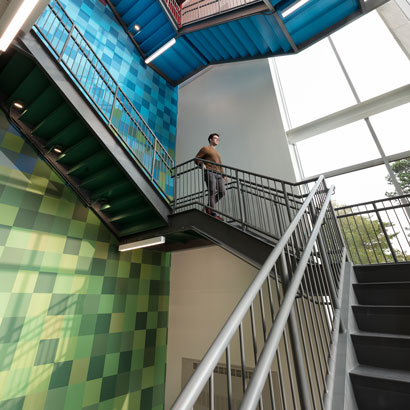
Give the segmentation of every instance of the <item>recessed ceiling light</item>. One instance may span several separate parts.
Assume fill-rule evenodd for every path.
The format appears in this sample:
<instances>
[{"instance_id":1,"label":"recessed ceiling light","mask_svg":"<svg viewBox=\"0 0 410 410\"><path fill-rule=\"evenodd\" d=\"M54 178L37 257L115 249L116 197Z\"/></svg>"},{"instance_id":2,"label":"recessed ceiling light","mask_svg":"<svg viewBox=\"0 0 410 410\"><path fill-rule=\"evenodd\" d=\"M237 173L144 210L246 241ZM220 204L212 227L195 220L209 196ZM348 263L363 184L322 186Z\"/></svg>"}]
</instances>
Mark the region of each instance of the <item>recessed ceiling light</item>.
<instances>
[{"instance_id":1,"label":"recessed ceiling light","mask_svg":"<svg viewBox=\"0 0 410 410\"><path fill-rule=\"evenodd\" d=\"M54 146L52 150L54 150L52 151L58 154L62 154L63 152L62 148L59 146Z\"/></svg>"},{"instance_id":2,"label":"recessed ceiling light","mask_svg":"<svg viewBox=\"0 0 410 410\"><path fill-rule=\"evenodd\" d=\"M141 30L140 26L137 24L136 25L135 23L134 28L137 32Z\"/></svg>"},{"instance_id":3,"label":"recessed ceiling light","mask_svg":"<svg viewBox=\"0 0 410 410\"><path fill-rule=\"evenodd\" d=\"M24 106L21 102L15 101L14 103L13 101L13 106L19 109L23 109L24 107Z\"/></svg>"},{"instance_id":4,"label":"recessed ceiling light","mask_svg":"<svg viewBox=\"0 0 410 410\"><path fill-rule=\"evenodd\" d=\"M129 243L120 245L118 250L121 252L147 247L161 244L165 243L165 237L163 236L158 236L160 237L156 237L144 240Z\"/></svg>"}]
</instances>

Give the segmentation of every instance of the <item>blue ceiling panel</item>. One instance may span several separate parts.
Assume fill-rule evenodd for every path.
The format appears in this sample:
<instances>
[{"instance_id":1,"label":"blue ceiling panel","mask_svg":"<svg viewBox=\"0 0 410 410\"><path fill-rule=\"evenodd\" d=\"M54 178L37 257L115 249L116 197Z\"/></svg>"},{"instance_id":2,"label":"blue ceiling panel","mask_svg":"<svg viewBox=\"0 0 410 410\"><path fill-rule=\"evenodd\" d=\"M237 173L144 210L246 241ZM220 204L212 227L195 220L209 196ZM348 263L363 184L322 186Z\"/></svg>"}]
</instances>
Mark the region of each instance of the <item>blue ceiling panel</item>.
<instances>
[{"instance_id":1,"label":"blue ceiling panel","mask_svg":"<svg viewBox=\"0 0 410 410\"><path fill-rule=\"evenodd\" d=\"M311 0L299 9L287 17L283 19L285 25L287 29L291 34L300 30L306 25L316 21L319 18L330 11L340 6L348 8L353 7L357 9L359 3L355 0ZM324 29L321 26L320 30Z\"/></svg>"},{"instance_id":2,"label":"blue ceiling panel","mask_svg":"<svg viewBox=\"0 0 410 410\"><path fill-rule=\"evenodd\" d=\"M258 28L259 21L256 16L253 16L240 20L241 25L248 33L255 43L259 51L260 55L264 55L270 51L269 46L261 35L259 31L259 26Z\"/></svg>"},{"instance_id":3,"label":"blue ceiling panel","mask_svg":"<svg viewBox=\"0 0 410 410\"><path fill-rule=\"evenodd\" d=\"M286 26L296 44L300 44L305 42L353 13L358 9L358 3L354 0L347 0L343 1L337 0L328 0L326 7L322 7L320 11L318 6L313 8L309 14L305 13L301 13L293 19L292 24L286 22Z\"/></svg>"},{"instance_id":4,"label":"blue ceiling panel","mask_svg":"<svg viewBox=\"0 0 410 410\"><path fill-rule=\"evenodd\" d=\"M241 38L238 38L234 31L231 28L229 23L224 25L218 26L219 31L220 29L221 35L221 41L225 38L227 42L231 43L232 46L236 51L242 58L247 58L245 57L249 56L249 52L246 47Z\"/></svg>"},{"instance_id":5,"label":"blue ceiling panel","mask_svg":"<svg viewBox=\"0 0 410 410\"><path fill-rule=\"evenodd\" d=\"M273 53L280 52L280 48L283 52L287 52L292 50L292 47L281 28L280 28L278 23L273 16L264 16L271 27L273 31L274 35L274 37L277 41L277 46L279 47L275 49L271 47L270 47Z\"/></svg>"},{"instance_id":6,"label":"blue ceiling panel","mask_svg":"<svg viewBox=\"0 0 410 410\"><path fill-rule=\"evenodd\" d=\"M208 44L202 32L193 32L183 36L185 38L193 44L195 44L196 49L200 52L202 56L210 62L216 61L222 58L221 54L220 54L216 48L214 48L212 44Z\"/></svg>"},{"instance_id":7,"label":"blue ceiling panel","mask_svg":"<svg viewBox=\"0 0 410 410\"><path fill-rule=\"evenodd\" d=\"M228 24L232 31L236 36L239 41L241 41L245 48L247 49L250 56L255 56L259 53L258 49L252 39L247 32L240 23L240 22L236 20L229 23Z\"/></svg>"},{"instance_id":8,"label":"blue ceiling panel","mask_svg":"<svg viewBox=\"0 0 410 410\"><path fill-rule=\"evenodd\" d=\"M175 45L158 57L155 61L155 66L160 70L167 74L170 79L177 82L182 78L188 76L191 72L195 71L204 66L200 60L194 55L189 45L185 44L178 39Z\"/></svg>"},{"instance_id":9,"label":"blue ceiling panel","mask_svg":"<svg viewBox=\"0 0 410 410\"><path fill-rule=\"evenodd\" d=\"M270 52L273 53L281 50L282 48L280 42L279 42L275 31L272 26L278 25L277 23L272 15L257 15L252 17L254 23L259 30L260 36L263 41L268 47Z\"/></svg>"},{"instance_id":10,"label":"blue ceiling panel","mask_svg":"<svg viewBox=\"0 0 410 410\"><path fill-rule=\"evenodd\" d=\"M113 3L117 12L125 25L127 26L129 32L137 43L144 54L148 56L159 48L172 38L176 36L176 32L161 6L157 0L114 0ZM138 33L134 28L135 24L139 26L141 30Z\"/></svg>"},{"instance_id":11,"label":"blue ceiling panel","mask_svg":"<svg viewBox=\"0 0 410 410\"><path fill-rule=\"evenodd\" d=\"M183 31L177 31L175 23L170 21L159 0L111 0L112 4L138 45L145 57L150 55L172 38L176 38L176 44L154 60L151 64L171 82L178 83L210 64L294 53L297 45L305 46L325 35L330 28L338 27L338 23L346 24L350 20L357 17L360 9L359 0L311 0L285 18L282 17L282 12L297 2L297 0L269 0L276 9L278 14L273 14L266 9L258 14L246 15L246 9L239 19L238 14L230 21L228 12L218 19L203 20L196 25L192 25ZM142 28L138 34L134 29L136 23ZM263 4L261 0L257 10L262 10Z\"/></svg>"}]
</instances>

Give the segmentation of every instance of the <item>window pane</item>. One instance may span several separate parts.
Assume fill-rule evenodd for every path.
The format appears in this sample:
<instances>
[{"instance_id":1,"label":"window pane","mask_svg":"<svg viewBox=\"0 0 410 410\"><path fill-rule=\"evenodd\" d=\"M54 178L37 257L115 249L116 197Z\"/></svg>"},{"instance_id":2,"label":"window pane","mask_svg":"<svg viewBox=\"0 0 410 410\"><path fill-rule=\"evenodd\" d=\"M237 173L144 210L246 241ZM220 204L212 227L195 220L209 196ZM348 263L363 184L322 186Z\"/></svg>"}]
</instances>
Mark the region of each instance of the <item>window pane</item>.
<instances>
[{"instance_id":1,"label":"window pane","mask_svg":"<svg viewBox=\"0 0 410 410\"><path fill-rule=\"evenodd\" d=\"M327 39L325 39L296 55L279 57L275 59L277 65L285 100L289 113L292 128L309 122L355 104L355 100L341 69Z\"/></svg>"},{"instance_id":2,"label":"window pane","mask_svg":"<svg viewBox=\"0 0 410 410\"><path fill-rule=\"evenodd\" d=\"M388 173L386 167L382 165L374 167L370 168L331 178L327 179L327 185L329 186L333 184L336 188L332 200L336 202L338 206L347 205L385 198L385 193L395 190L389 185L386 179Z\"/></svg>"},{"instance_id":3,"label":"window pane","mask_svg":"<svg viewBox=\"0 0 410 410\"><path fill-rule=\"evenodd\" d=\"M362 101L410 83L410 62L405 55L376 11L373 11L333 34L332 38L349 75Z\"/></svg>"},{"instance_id":4,"label":"window pane","mask_svg":"<svg viewBox=\"0 0 410 410\"><path fill-rule=\"evenodd\" d=\"M364 120L358 121L297 143L298 150L302 166L305 176L311 176L348 166L380 157L377 149Z\"/></svg>"},{"instance_id":5,"label":"window pane","mask_svg":"<svg viewBox=\"0 0 410 410\"><path fill-rule=\"evenodd\" d=\"M409 103L370 117L372 125L375 130L376 134L380 141L384 151L388 155L410 150L410 103Z\"/></svg>"}]
</instances>

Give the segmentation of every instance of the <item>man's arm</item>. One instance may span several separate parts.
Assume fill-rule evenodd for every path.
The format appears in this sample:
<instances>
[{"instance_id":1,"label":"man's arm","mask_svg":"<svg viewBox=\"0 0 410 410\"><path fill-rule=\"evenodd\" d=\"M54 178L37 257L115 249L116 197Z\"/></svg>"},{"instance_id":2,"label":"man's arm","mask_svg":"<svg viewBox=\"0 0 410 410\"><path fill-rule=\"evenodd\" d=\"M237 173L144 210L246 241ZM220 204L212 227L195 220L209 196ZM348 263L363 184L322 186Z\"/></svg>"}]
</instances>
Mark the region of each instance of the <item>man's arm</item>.
<instances>
[{"instance_id":1,"label":"man's arm","mask_svg":"<svg viewBox=\"0 0 410 410\"><path fill-rule=\"evenodd\" d=\"M202 158L204 158L205 154L205 147L202 147L199 152L196 154L195 159L194 161L196 165L200 166L203 162L199 160Z\"/></svg>"}]
</instances>

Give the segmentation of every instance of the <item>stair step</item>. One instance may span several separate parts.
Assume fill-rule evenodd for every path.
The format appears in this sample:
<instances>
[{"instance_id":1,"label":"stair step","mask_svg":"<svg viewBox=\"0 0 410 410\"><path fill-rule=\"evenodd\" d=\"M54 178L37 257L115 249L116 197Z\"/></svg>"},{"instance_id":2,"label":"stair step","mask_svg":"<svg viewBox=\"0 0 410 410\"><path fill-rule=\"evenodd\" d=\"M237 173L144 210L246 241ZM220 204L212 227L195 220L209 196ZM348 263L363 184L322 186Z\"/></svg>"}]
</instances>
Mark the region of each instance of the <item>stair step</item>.
<instances>
[{"instance_id":1,"label":"stair step","mask_svg":"<svg viewBox=\"0 0 410 410\"><path fill-rule=\"evenodd\" d=\"M11 103L14 101L20 101L26 106L32 104L35 99L49 86L49 82L46 76L42 73L40 69L36 66L25 78L13 92L8 99L8 102Z\"/></svg>"},{"instance_id":2,"label":"stair step","mask_svg":"<svg viewBox=\"0 0 410 410\"><path fill-rule=\"evenodd\" d=\"M380 282L403 282L410 281L410 263L401 263L397 264L381 264L367 265L355 266L354 269L356 275L357 281L361 283Z\"/></svg>"},{"instance_id":3,"label":"stair step","mask_svg":"<svg viewBox=\"0 0 410 410\"><path fill-rule=\"evenodd\" d=\"M84 160L93 154L101 149L101 147L97 140L91 136L87 136L66 150L64 154L58 162L65 165L69 166L73 166Z\"/></svg>"},{"instance_id":4,"label":"stair step","mask_svg":"<svg viewBox=\"0 0 410 410\"><path fill-rule=\"evenodd\" d=\"M119 198L123 195L133 195L135 190L133 184L129 181L120 182L120 183L116 182L113 184L107 184L103 187L92 193L91 194L91 200L99 200L103 199L108 201Z\"/></svg>"},{"instance_id":5,"label":"stair step","mask_svg":"<svg viewBox=\"0 0 410 410\"><path fill-rule=\"evenodd\" d=\"M89 135L89 130L80 119L78 119L69 124L69 125L47 141L46 146L47 148L51 149L52 147L57 145L61 147L64 151L84 139Z\"/></svg>"},{"instance_id":6,"label":"stair step","mask_svg":"<svg viewBox=\"0 0 410 410\"><path fill-rule=\"evenodd\" d=\"M352 284L359 303L366 305L382 305L405 306L410 306L410 282L393 282L395 283L386 282L384 283L366 283Z\"/></svg>"},{"instance_id":7,"label":"stair step","mask_svg":"<svg viewBox=\"0 0 410 410\"><path fill-rule=\"evenodd\" d=\"M39 124L33 129L32 133L46 140L48 140L63 130L77 118L77 115L71 110L67 104L63 103L52 112Z\"/></svg>"},{"instance_id":8,"label":"stair step","mask_svg":"<svg viewBox=\"0 0 410 410\"><path fill-rule=\"evenodd\" d=\"M133 193L133 194L126 195L122 197L114 198L110 201L110 208L108 208L106 212L109 214L115 214L123 212L127 210L131 207L138 208L138 207L146 205L146 201L142 195Z\"/></svg>"},{"instance_id":9,"label":"stair step","mask_svg":"<svg viewBox=\"0 0 410 410\"><path fill-rule=\"evenodd\" d=\"M26 108L20 117L20 121L21 120L36 127L39 124L49 115L56 109L54 108L58 106L63 103L63 99L56 89L50 85L33 103Z\"/></svg>"},{"instance_id":10,"label":"stair step","mask_svg":"<svg viewBox=\"0 0 410 410\"><path fill-rule=\"evenodd\" d=\"M110 161L106 161L108 162L107 167L87 177L80 182L80 187L88 190L93 191L99 189L107 184L118 182L124 179L124 175L118 168L116 165L108 166Z\"/></svg>"},{"instance_id":11,"label":"stair step","mask_svg":"<svg viewBox=\"0 0 410 410\"><path fill-rule=\"evenodd\" d=\"M67 173L71 176L74 176L80 178L86 178L90 177L94 174L98 173L112 165L113 163L109 154L102 150L99 150L91 156L89 156L69 169Z\"/></svg>"},{"instance_id":12,"label":"stair step","mask_svg":"<svg viewBox=\"0 0 410 410\"><path fill-rule=\"evenodd\" d=\"M410 335L410 306L365 306L353 305L352 307L359 329L365 331L371 332L386 333L402 335Z\"/></svg>"},{"instance_id":13,"label":"stair step","mask_svg":"<svg viewBox=\"0 0 410 410\"><path fill-rule=\"evenodd\" d=\"M350 377L353 387L357 404L359 410L408 410L410 401L410 372L377 368L361 365L350 372Z\"/></svg>"},{"instance_id":14,"label":"stair step","mask_svg":"<svg viewBox=\"0 0 410 410\"><path fill-rule=\"evenodd\" d=\"M10 96L21 83L29 74L36 64L26 57L19 53L15 53L10 59L7 64L3 69L0 75L0 92L6 95L7 97Z\"/></svg>"},{"instance_id":15,"label":"stair step","mask_svg":"<svg viewBox=\"0 0 410 410\"><path fill-rule=\"evenodd\" d=\"M373 333L363 333L352 334L351 337L356 353L358 360L360 364L385 368L410 371L410 336L403 336L387 334Z\"/></svg>"}]
</instances>

